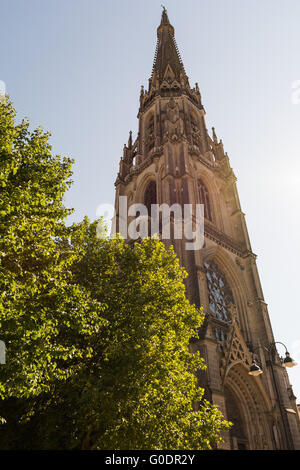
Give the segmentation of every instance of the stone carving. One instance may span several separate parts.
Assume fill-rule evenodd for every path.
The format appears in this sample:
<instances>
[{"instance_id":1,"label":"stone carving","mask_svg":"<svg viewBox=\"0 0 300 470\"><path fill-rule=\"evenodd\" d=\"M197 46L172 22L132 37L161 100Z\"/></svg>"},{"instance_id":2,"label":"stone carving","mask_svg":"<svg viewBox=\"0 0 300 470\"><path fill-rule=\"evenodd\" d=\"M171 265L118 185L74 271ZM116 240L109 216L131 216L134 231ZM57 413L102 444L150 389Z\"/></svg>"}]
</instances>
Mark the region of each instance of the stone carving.
<instances>
[{"instance_id":1,"label":"stone carving","mask_svg":"<svg viewBox=\"0 0 300 470\"><path fill-rule=\"evenodd\" d=\"M201 140L201 136L199 127L197 122L195 118L192 115L191 120L191 128L192 138L193 144L197 146L201 151L202 149Z\"/></svg>"},{"instance_id":2,"label":"stone carving","mask_svg":"<svg viewBox=\"0 0 300 470\"><path fill-rule=\"evenodd\" d=\"M166 116L164 124L164 135L172 139L176 140L176 138L182 136L184 132L184 124L183 120L180 116L179 106L172 97L167 105L166 110Z\"/></svg>"}]
</instances>

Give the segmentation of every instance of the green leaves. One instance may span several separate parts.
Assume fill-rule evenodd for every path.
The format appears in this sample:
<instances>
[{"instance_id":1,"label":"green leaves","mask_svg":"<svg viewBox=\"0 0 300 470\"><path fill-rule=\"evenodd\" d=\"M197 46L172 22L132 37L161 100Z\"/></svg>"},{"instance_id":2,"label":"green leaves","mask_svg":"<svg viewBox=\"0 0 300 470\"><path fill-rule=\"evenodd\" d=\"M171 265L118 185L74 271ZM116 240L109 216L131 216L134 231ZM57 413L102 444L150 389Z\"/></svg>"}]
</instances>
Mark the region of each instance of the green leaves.
<instances>
[{"instance_id":1,"label":"green leaves","mask_svg":"<svg viewBox=\"0 0 300 470\"><path fill-rule=\"evenodd\" d=\"M84 290L74 286L69 286L69 276L68 269L74 258L73 252L60 250L61 245L58 241L70 236L73 230L65 226L64 219L71 212L62 205L64 194L70 185L71 159L51 156L51 147L48 142L49 136L40 129L30 133L28 122L23 121L21 125L14 125L15 112L10 101L0 102L0 180L2 187L0 194L0 299L0 334L7 347L7 363L1 370L1 393L4 397L33 396L49 389L53 379L57 377L65 376L65 370L58 367L55 360L60 350L62 358L69 357L69 350L75 346L58 347L56 339L63 327L62 312L66 310L75 317L83 311L100 309ZM72 355L82 357L82 351L75 348Z\"/></svg>"},{"instance_id":2,"label":"green leaves","mask_svg":"<svg viewBox=\"0 0 300 470\"><path fill-rule=\"evenodd\" d=\"M99 223L86 220L67 228L65 220L70 211L63 206L63 197L71 182L71 159L52 156L48 134L39 129L30 133L28 121L15 125L15 112L10 101L0 102L0 321L0 339L6 343L7 363L0 368L0 413L3 430L0 440L0 448L173 449L210 449L220 440L220 431L228 427L218 410L203 399L203 389L197 387L197 375L205 366L198 352L189 354L189 340L203 320L203 313L188 302L183 281L187 274L181 266L172 248L168 251L158 239L147 239L131 247L120 238L112 239L98 239Z\"/></svg>"}]
</instances>

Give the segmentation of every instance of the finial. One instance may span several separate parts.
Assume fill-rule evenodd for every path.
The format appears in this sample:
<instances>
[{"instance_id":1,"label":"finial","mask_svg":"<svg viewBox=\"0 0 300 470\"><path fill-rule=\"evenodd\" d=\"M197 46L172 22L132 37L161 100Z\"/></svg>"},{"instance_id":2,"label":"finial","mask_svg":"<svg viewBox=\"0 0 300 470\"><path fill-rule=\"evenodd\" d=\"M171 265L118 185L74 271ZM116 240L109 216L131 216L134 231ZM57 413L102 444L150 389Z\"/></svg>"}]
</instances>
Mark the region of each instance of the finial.
<instances>
[{"instance_id":1,"label":"finial","mask_svg":"<svg viewBox=\"0 0 300 470\"><path fill-rule=\"evenodd\" d=\"M169 24L169 20L168 18L167 11L164 5L161 5L162 9L163 7L162 16L162 20L161 22L165 24Z\"/></svg>"},{"instance_id":2,"label":"finial","mask_svg":"<svg viewBox=\"0 0 300 470\"><path fill-rule=\"evenodd\" d=\"M162 15L163 17L165 14L168 20L167 14L167 10L165 6L161 4L162 10L163 8Z\"/></svg>"},{"instance_id":3,"label":"finial","mask_svg":"<svg viewBox=\"0 0 300 470\"><path fill-rule=\"evenodd\" d=\"M214 143L218 144L216 143L218 143L217 138L215 131L215 129L213 126L212 128L213 137Z\"/></svg>"},{"instance_id":4,"label":"finial","mask_svg":"<svg viewBox=\"0 0 300 470\"><path fill-rule=\"evenodd\" d=\"M129 149L133 148L132 147L132 132L130 129L129 133L128 146Z\"/></svg>"}]
</instances>

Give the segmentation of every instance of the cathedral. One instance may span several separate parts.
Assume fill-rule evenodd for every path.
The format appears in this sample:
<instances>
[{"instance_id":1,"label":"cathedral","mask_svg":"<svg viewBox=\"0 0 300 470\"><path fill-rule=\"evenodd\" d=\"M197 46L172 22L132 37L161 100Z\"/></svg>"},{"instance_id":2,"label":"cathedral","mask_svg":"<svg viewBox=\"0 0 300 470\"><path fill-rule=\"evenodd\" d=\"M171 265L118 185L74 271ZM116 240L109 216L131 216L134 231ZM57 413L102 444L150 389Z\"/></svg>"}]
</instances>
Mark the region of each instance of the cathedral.
<instances>
[{"instance_id":1,"label":"cathedral","mask_svg":"<svg viewBox=\"0 0 300 470\"><path fill-rule=\"evenodd\" d=\"M148 87L141 89L138 116L138 133L135 142L130 131L128 143L124 148L116 183L116 225L120 224L119 196L126 196L129 205L142 202L147 208L154 204L204 204L204 243L202 248L194 251L185 249L185 240L173 238L163 241L168 246L173 245L179 259L187 271L186 290L189 301L204 308L205 319L197 335L190 343L191 352L199 350L207 365L207 369L198 374L199 385L205 388L206 398L219 407L226 419L234 423L230 431L224 434L223 449L252 450L300 449L300 422L294 395L289 380L286 368L296 365L286 349L285 359L278 354L266 303L264 299L256 263L256 256L252 251L244 215L240 205L235 176L230 164L229 158L216 134L215 129L209 135L205 121L205 113L198 84L191 88L174 36L174 31L164 7L160 24L157 29L157 42L152 73ZM281 343L280 350L286 346Z\"/></svg>"}]
</instances>

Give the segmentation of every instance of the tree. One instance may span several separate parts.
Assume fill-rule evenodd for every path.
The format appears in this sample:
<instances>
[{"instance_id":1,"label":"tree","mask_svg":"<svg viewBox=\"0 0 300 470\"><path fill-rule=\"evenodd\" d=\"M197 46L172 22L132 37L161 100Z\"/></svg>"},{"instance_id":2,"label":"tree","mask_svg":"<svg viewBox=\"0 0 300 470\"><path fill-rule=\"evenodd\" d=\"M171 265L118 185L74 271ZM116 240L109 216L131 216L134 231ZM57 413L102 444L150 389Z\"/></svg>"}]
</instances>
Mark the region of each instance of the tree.
<instances>
[{"instance_id":1,"label":"tree","mask_svg":"<svg viewBox=\"0 0 300 470\"><path fill-rule=\"evenodd\" d=\"M90 322L90 315L99 315L101 308L79 285L69 285L70 267L80 252L72 251L67 241L79 227L66 227L64 220L72 212L63 206L63 197L71 182L71 159L52 156L49 135L40 129L30 132L28 121L23 121L18 126L15 122L16 113L10 100L0 102L0 269L0 315L1 339L5 342L7 350L7 364L1 367L0 381L0 397L32 397L50 389L53 380L67 377L71 372L67 367L69 357L80 359L85 355L89 356L89 351L78 344L84 335L85 322Z\"/></svg>"},{"instance_id":2,"label":"tree","mask_svg":"<svg viewBox=\"0 0 300 470\"><path fill-rule=\"evenodd\" d=\"M47 135L39 130L29 134L28 123L14 124L15 115L11 104L7 102L1 108L0 133L1 178L3 190L1 197L1 296L2 302L0 311L1 335L7 346L7 365L1 366L2 394L0 414L4 419L0 448L122 449L210 449L220 440L220 431L229 428L219 410L203 399L203 389L197 387L197 372L205 367L199 353L189 354L189 340L203 320L203 314L187 301L183 281L186 274L171 248L168 252L158 239L147 239L130 246L121 239L98 239L96 222L90 224L88 220L68 228L63 221L69 212L62 206L63 195L70 183L70 160L52 157Z\"/></svg>"}]
</instances>

